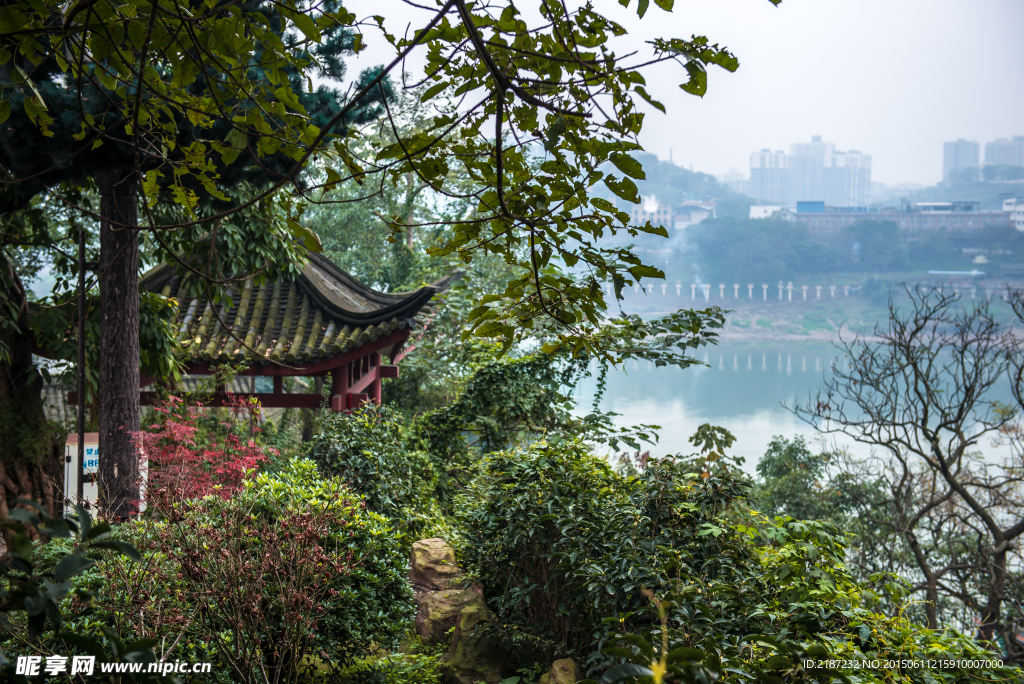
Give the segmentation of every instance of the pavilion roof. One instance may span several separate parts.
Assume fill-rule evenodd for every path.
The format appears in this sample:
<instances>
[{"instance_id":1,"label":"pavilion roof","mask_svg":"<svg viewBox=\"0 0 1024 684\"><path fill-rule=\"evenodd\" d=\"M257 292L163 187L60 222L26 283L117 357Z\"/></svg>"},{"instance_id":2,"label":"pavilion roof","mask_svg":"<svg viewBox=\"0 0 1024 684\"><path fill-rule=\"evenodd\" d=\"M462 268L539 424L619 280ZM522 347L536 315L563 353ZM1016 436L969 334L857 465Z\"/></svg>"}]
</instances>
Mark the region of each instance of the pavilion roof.
<instances>
[{"instance_id":1,"label":"pavilion roof","mask_svg":"<svg viewBox=\"0 0 1024 684\"><path fill-rule=\"evenodd\" d=\"M209 300L198 279L189 275L181 276L174 264L161 264L148 272L140 279L140 287L179 300L178 324L180 339L191 341L189 346L194 350L192 363L253 361L263 363L303 364L346 352L394 331L413 326L437 293L444 291L457 276L450 276L413 292L388 294L366 287L322 256L311 253L301 273L258 284L251 278L230 288L231 299L222 303Z\"/></svg>"}]
</instances>

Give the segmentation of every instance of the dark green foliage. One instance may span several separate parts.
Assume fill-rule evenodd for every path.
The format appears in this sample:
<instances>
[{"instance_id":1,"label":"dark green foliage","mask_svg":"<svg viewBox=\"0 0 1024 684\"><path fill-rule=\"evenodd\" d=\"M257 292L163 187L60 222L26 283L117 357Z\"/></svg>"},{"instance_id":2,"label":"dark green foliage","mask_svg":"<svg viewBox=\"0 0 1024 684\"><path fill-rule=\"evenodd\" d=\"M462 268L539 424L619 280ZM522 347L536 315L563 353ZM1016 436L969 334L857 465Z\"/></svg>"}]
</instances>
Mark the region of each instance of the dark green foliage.
<instances>
[{"instance_id":1,"label":"dark green foliage","mask_svg":"<svg viewBox=\"0 0 1024 684\"><path fill-rule=\"evenodd\" d=\"M752 282L773 284L778 281L819 273L831 273L842 269L846 259L842 248L811 242L806 226L800 223L780 220L709 219L688 230L699 251L703 277L714 282Z\"/></svg>"},{"instance_id":2,"label":"dark green foliage","mask_svg":"<svg viewBox=\"0 0 1024 684\"><path fill-rule=\"evenodd\" d=\"M652 675L652 662L665 652L664 667L672 666L664 683L711 682L730 673L766 682L812 681L819 674L802 669L798 661L806 657L848 659L994 658L976 642L957 633L922 630L899 614L890 618L878 611L880 594L854 580L846 569L844 536L828 523L799 521L783 516L771 522L745 508L745 486L728 472L699 474L678 460L651 461L637 477L623 478L575 442L554 447L540 442L525 452L498 452L483 460L478 477L464 497L461 521L466 531L459 560L483 580L505 644L515 661L523 664L567 654L586 664L589 674L610 682ZM931 670L919 667L900 670L901 682L967 681L964 669ZM708 426L693 440L704 447L704 461L727 444L730 435ZM852 681L886 681L890 668L844 669ZM667 599L663 624L648 594ZM609 658L631 660L632 666L609 671ZM887 591L899 598L905 591L899 583L888 581ZM1015 676L1015 671L981 667L978 672ZM661 649L662 623L668 647Z\"/></svg>"},{"instance_id":3,"label":"dark green foliage","mask_svg":"<svg viewBox=\"0 0 1024 684\"><path fill-rule=\"evenodd\" d=\"M899 614L890 618L874 610L874 593L856 584L845 570L845 547L832 525L786 519L755 527L740 525L723 533L717 541L736 555L737 582L715 582L681 569L679 581L643 609L640 630L621 632L621 641L603 651L625 662L603 673L601 684L628 683L709 684L717 680L762 682L769 684L812 682L953 684L984 680L1019 681L1020 669L1001 666L1001 658L976 641L953 630L924 630Z\"/></svg>"},{"instance_id":4,"label":"dark green foliage","mask_svg":"<svg viewBox=\"0 0 1024 684\"><path fill-rule=\"evenodd\" d=\"M904 270L909 266L907 246L895 222L889 221L862 220L851 225L848 230L851 242L855 242L859 245L860 255L859 265L851 265L851 269L876 272L892 272Z\"/></svg>"},{"instance_id":5,"label":"dark green foliage","mask_svg":"<svg viewBox=\"0 0 1024 684\"><path fill-rule=\"evenodd\" d=\"M469 470L481 455L519 443L549 431L557 432L569 419L567 397L561 393L561 380L553 356L541 353L520 358L507 358L480 365L470 377L458 397L448 405L424 415L415 421L411 439L414 447L424 450L438 467L440 477L438 494L441 505L447 507L455 493L469 478Z\"/></svg>"},{"instance_id":6,"label":"dark green foliage","mask_svg":"<svg viewBox=\"0 0 1024 684\"><path fill-rule=\"evenodd\" d=\"M613 414L595 410L581 418L573 415L574 404L570 392L576 381L586 370L586 357L570 359L567 354L549 354L542 352L518 358L491 359L474 370L455 400L416 419L410 432L410 447L425 451L438 469L439 479L437 493L440 506L447 511L455 494L467 484L480 457L494 451L525 445L542 438L553 444L577 437L608 444L617 449L620 442L636 449L641 441L654 441L653 431L658 426L646 425L617 428L612 423ZM615 328L620 321L614 321L608 328Z\"/></svg>"},{"instance_id":7,"label":"dark green foliage","mask_svg":"<svg viewBox=\"0 0 1024 684\"><path fill-rule=\"evenodd\" d=\"M825 520L837 522L835 515L842 513L838 508L837 493L827 488L826 471L831 456L827 453L814 453L809 449L803 436L798 435L790 441L779 435L772 438L765 453L758 461L756 469L761 481L755 495L759 510L769 516L784 515L803 520Z\"/></svg>"},{"instance_id":8,"label":"dark green foliage","mask_svg":"<svg viewBox=\"0 0 1024 684\"><path fill-rule=\"evenodd\" d=\"M554 446L541 442L525 452L512 451L493 454L482 462L479 475L465 497L461 517L465 538L461 561L483 580L509 649L520 666L566 656L594 665L602 660L595 650L606 644L618 626L604 626L601 619L610 615L622 617L645 606L641 588L664 589L677 572L665 569L661 548L666 548L694 571L725 582L733 575L732 555L716 538L719 532L714 521L741 492L744 485L715 478L685 477L685 467L670 461L651 462L638 478L623 478L576 441Z\"/></svg>"},{"instance_id":9,"label":"dark green foliage","mask_svg":"<svg viewBox=\"0 0 1024 684\"><path fill-rule=\"evenodd\" d=\"M982 177L986 182L1012 181L1024 179L1024 167L1000 164L987 164L982 167L981 172Z\"/></svg>"},{"instance_id":10,"label":"dark green foliage","mask_svg":"<svg viewBox=\"0 0 1024 684\"><path fill-rule=\"evenodd\" d=\"M202 526L215 526L232 509L272 523L288 514L326 511L343 521L322 539L321 545L335 555L352 559L354 563L350 572L338 577L329 587L337 592L324 597L323 613L317 619L312 653L326 653L332 662L347 663L353 658L370 652L376 647L395 648L413 616L412 591L407 579L407 559L396 534L385 519L367 510L365 504L338 479L321 477L311 460L294 460L278 475L261 475L246 484L242 492L225 502L207 498L204 506L197 509L199 530L183 526L176 528L180 532L202 540ZM267 595L267 624L269 634L284 618L284 607L276 604L277 596ZM238 576L235 581L263 585L269 579ZM174 544L180 547L183 541L179 535ZM285 528L281 543L288 543ZM244 527L230 533L245 534ZM276 586L272 580L267 586Z\"/></svg>"},{"instance_id":11,"label":"dark green foliage","mask_svg":"<svg viewBox=\"0 0 1024 684\"><path fill-rule=\"evenodd\" d=\"M64 519L51 517L34 501L20 500L21 507L14 509L0 525L7 542L6 552L0 559L0 638L0 642L12 650L24 653L26 645L42 653L91 655L104 662L156 662L153 652L154 640L137 640L126 643L115 632L105 632L106 645L71 628L61 609L71 592L80 605L88 605L93 599L92 593L79 589L72 592L76 578L115 555L123 555L134 561L141 561L140 553L131 545L111 538L111 526L106 522L94 521L88 511L78 505L74 514ZM0 674L6 682L27 682L35 680L15 673L15 667L0 649ZM131 679L141 683L159 680L158 676L144 673ZM32 542L31 537L41 538L40 542Z\"/></svg>"},{"instance_id":12,"label":"dark green foliage","mask_svg":"<svg viewBox=\"0 0 1024 684\"><path fill-rule=\"evenodd\" d=\"M161 652L177 639L171 658L196 662L213 661L213 682L263 682L262 674L292 682L310 663L294 655L305 653L332 673L380 649L395 649L413 617L412 590L408 582L407 555L388 520L368 510L363 500L336 478L323 478L313 461L293 459L276 474L259 474L230 499L210 497L179 506L164 519L145 519L117 527L117 539L129 539L143 552L143 564L109 563L99 567L85 585L98 595L94 604L86 609L77 606L68 617L84 630L111 629L127 639L150 637L161 639Z\"/></svg>"},{"instance_id":13,"label":"dark green foliage","mask_svg":"<svg viewBox=\"0 0 1024 684\"><path fill-rule=\"evenodd\" d=\"M415 541L425 525L425 518L435 499L438 478L433 461L423 452L406 450L401 430L402 422L401 416L388 407L369 403L350 413L341 412L324 414L310 446L309 455L324 475L337 478L363 497L370 509L390 519L395 527L405 533L409 542Z\"/></svg>"}]
</instances>

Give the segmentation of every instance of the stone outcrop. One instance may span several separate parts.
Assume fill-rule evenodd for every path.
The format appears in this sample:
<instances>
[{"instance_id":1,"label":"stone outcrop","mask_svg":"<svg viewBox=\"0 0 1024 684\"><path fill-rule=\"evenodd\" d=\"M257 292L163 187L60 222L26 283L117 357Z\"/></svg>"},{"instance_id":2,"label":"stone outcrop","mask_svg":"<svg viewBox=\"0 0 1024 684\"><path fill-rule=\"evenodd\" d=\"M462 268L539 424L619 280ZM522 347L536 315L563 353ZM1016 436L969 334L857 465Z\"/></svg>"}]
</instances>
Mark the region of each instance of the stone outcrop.
<instances>
[{"instance_id":1,"label":"stone outcrop","mask_svg":"<svg viewBox=\"0 0 1024 684\"><path fill-rule=\"evenodd\" d=\"M453 550L442 539L426 539L413 543L410 561L410 580L414 588L417 607L415 630L427 643L444 643L453 629L450 646L439 668L444 684L498 684L502 679L502 670L506 664L497 635L489 627L493 619L484 599L482 588L478 584L463 589L462 573L457 565Z\"/></svg>"},{"instance_id":2,"label":"stone outcrop","mask_svg":"<svg viewBox=\"0 0 1024 684\"><path fill-rule=\"evenodd\" d=\"M432 538L415 542L412 547L410 562L410 580L416 593L446 590L453 587L461 574L456 562L454 551L444 540L437 538Z\"/></svg>"},{"instance_id":3,"label":"stone outcrop","mask_svg":"<svg viewBox=\"0 0 1024 684\"><path fill-rule=\"evenodd\" d=\"M430 591L417 593L415 597L417 608L415 628L420 637L429 643L440 643L448 637L448 631L456 626L460 612L469 605L482 604L483 600L478 592L468 589L450 589L441 591Z\"/></svg>"},{"instance_id":4,"label":"stone outcrop","mask_svg":"<svg viewBox=\"0 0 1024 684\"><path fill-rule=\"evenodd\" d=\"M540 677L539 684L575 684L583 678L582 673L576 663L571 659L562 659L554 662L550 671Z\"/></svg>"},{"instance_id":5,"label":"stone outcrop","mask_svg":"<svg viewBox=\"0 0 1024 684\"><path fill-rule=\"evenodd\" d=\"M493 620L482 598L478 596L478 601L463 608L458 617L451 647L439 667L443 684L477 684L482 681L488 684L499 684L503 678L501 672L506 663L498 639L488 627Z\"/></svg>"}]
</instances>

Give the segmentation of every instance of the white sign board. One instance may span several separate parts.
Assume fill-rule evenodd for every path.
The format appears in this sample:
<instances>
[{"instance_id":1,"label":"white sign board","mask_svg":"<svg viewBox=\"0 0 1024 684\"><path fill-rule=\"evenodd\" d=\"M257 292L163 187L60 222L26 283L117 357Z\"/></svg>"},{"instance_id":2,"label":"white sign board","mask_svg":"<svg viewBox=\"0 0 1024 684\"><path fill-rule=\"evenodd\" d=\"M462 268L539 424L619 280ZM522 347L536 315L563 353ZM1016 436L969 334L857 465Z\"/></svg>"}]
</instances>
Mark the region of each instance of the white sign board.
<instances>
[{"instance_id":1,"label":"white sign board","mask_svg":"<svg viewBox=\"0 0 1024 684\"><path fill-rule=\"evenodd\" d=\"M83 502L90 508L94 508L98 500L98 490L96 479L98 474L99 456L98 433L86 433L84 443L85 451L82 494ZM78 480L79 476L78 457L78 434L74 433L68 436L65 447L64 492L65 501L71 510L78 501Z\"/></svg>"}]
</instances>

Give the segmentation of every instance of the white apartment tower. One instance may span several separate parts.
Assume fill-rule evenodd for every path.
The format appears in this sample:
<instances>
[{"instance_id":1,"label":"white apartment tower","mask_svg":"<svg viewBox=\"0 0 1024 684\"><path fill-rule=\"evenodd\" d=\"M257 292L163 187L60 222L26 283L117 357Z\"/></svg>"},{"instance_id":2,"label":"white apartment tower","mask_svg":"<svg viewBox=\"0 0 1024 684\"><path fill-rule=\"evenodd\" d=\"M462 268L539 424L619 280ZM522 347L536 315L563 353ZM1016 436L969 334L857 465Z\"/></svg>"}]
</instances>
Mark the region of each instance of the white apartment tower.
<instances>
[{"instance_id":1,"label":"white apartment tower","mask_svg":"<svg viewBox=\"0 0 1024 684\"><path fill-rule=\"evenodd\" d=\"M766 149L751 155L750 195L755 199L771 203L794 206L797 201L822 200L832 206L861 206L868 203L870 193L871 157L858 151L837 151L833 143L822 141L821 136L813 136L810 142L792 144L788 155L781 152L772 152Z\"/></svg>"}]
</instances>

